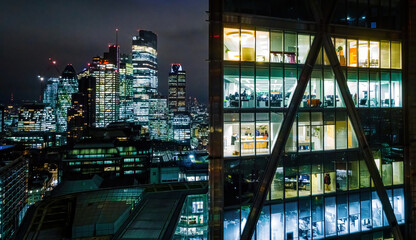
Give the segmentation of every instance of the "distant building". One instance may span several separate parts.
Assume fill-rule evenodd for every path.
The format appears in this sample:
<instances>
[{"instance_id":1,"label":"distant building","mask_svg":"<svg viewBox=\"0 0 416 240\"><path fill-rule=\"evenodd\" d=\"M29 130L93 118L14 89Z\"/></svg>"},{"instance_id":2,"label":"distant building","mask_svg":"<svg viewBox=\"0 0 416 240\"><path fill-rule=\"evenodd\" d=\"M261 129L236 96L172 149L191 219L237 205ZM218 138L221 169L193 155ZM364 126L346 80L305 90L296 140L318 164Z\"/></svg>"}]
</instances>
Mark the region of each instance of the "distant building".
<instances>
[{"instance_id":1,"label":"distant building","mask_svg":"<svg viewBox=\"0 0 416 240\"><path fill-rule=\"evenodd\" d=\"M157 92L158 84L157 71L158 73L157 62L157 35L150 31L140 30L138 35L132 37L132 53L133 75L133 103L134 121L143 126L144 129L148 130L149 120L149 99L153 97Z\"/></svg>"},{"instance_id":2,"label":"distant building","mask_svg":"<svg viewBox=\"0 0 416 240\"><path fill-rule=\"evenodd\" d=\"M78 92L78 81L77 76L75 70L72 65L67 65L65 69L62 74L62 79L61 77L58 84L57 93L57 105L56 112L57 132L67 132L67 112L71 105L72 94Z\"/></svg>"},{"instance_id":3,"label":"distant building","mask_svg":"<svg viewBox=\"0 0 416 240\"><path fill-rule=\"evenodd\" d=\"M56 110L58 97L57 98L58 92L58 87L60 80L60 78L49 78L46 83L46 85L43 92L43 103L44 103L51 107L54 111Z\"/></svg>"},{"instance_id":4,"label":"distant building","mask_svg":"<svg viewBox=\"0 0 416 240\"><path fill-rule=\"evenodd\" d=\"M92 127L95 123L96 105L95 103L96 99L96 79L91 76L88 76L80 78L79 83L79 92L72 95L72 105L68 112L68 142L73 143L78 140L84 135L85 135L88 127Z\"/></svg>"},{"instance_id":5,"label":"distant building","mask_svg":"<svg viewBox=\"0 0 416 240\"><path fill-rule=\"evenodd\" d=\"M0 162L3 164L0 168L0 194L1 198L0 207L0 235L2 240L8 240L15 239L15 234L25 213L27 201L27 193L28 187L27 183L28 177L28 161L19 153L15 152L13 146L0 146Z\"/></svg>"},{"instance_id":6,"label":"distant building","mask_svg":"<svg viewBox=\"0 0 416 240\"><path fill-rule=\"evenodd\" d=\"M4 109L5 109L3 105L0 105L0 133L4 132Z\"/></svg>"},{"instance_id":7,"label":"distant building","mask_svg":"<svg viewBox=\"0 0 416 240\"><path fill-rule=\"evenodd\" d=\"M190 144L191 134L191 120L189 115L185 114L175 114L172 120L173 140L180 143L184 145L188 145Z\"/></svg>"},{"instance_id":8,"label":"distant building","mask_svg":"<svg viewBox=\"0 0 416 240\"><path fill-rule=\"evenodd\" d=\"M131 55L121 55L120 60L120 66L119 70L120 76L120 89L119 87L120 95L120 102L119 109L120 107L119 114L120 112L119 120L121 121L134 122L133 113L133 67L131 57Z\"/></svg>"},{"instance_id":9,"label":"distant building","mask_svg":"<svg viewBox=\"0 0 416 240\"><path fill-rule=\"evenodd\" d=\"M24 103L19 109L19 116L17 130L27 132L40 132L38 131L47 132L52 132L56 131L56 125L54 113L52 108L42 103Z\"/></svg>"},{"instance_id":10,"label":"distant building","mask_svg":"<svg viewBox=\"0 0 416 240\"><path fill-rule=\"evenodd\" d=\"M120 102L119 95L119 73L117 68L118 64L117 59L114 55L114 53L119 46L113 45L109 45L109 52L104 54L105 58L96 57L93 59L93 63L90 65L91 73L96 79L96 127L106 127L109 123L118 121L119 115L119 106Z\"/></svg>"},{"instance_id":11,"label":"distant building","mask_svg":"<svg viewBox=\"0 0 416 240\"><path fill-rule=\"evenodd\" d=\"M68 180L81 179L86 179L90 178L95 174L107 179L117 177L128 176L133 175L139 183L148 183L148 166L150 161L151 151L151 146L149 142L143 141L112 141L110 140L104 141L85 140L74 145L63 160L63 172L62 179Z\"/></svg>"},{"instance_id":12,"label":"distant building","mask_svg":"<svg viewBox=\"0 0 416 240\"><path fill-rule=\"evenodd\" d=\"M169 108L170 112L175 113L180 112L184 112L187 110L186 107L186 72L182 70L182 66L179 64L172 64L170 70L168 83L169 85Z\"/></svg>"},{"instance_id":13,"label":"distant building","mask_svg":"<svg viewBox=\"0 0 416 240\"><path fill-rule=\"evenodd\" d=\"M169 139L169 134L168 136L169 130L169 119L168 112L167 99L163 98L151 98L153 99L149 99L149 131L151 139L156 139L166 141Z\"/></svg>"}]
</instances>

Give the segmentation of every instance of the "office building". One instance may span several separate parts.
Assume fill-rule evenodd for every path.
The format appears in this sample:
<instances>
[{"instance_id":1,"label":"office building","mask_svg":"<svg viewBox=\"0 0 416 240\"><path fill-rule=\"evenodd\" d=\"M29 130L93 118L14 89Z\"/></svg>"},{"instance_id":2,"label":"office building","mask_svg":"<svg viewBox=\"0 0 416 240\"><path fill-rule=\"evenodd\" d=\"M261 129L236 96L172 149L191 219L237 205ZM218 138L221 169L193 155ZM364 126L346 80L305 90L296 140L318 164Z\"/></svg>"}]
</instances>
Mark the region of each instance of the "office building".
<instances>
[{"instance_id":1,"label":"office building","mask_svg":"<svg viewBox=\"0 0 416 240\"><path fill-rule=\"evenodd\" d=\"M56 127L55 114L52 108L42 103L25 103L20 106L19 111L19 117L17 127L17 131L24 132L56 132Z\"/></svg>"},{"instance_id":2,"label":"office building","mask_svg":"<svg viewBox=\"0 0 416 240\"><path fill-rule=\"evenodd\" d=\"M335 7L331 8L332 1L252 1L210 0L210 7L210 157L211 239L250 239L310 239L393 239L393 233L401 232L408 240L405 223L409 213L405 200L406 192L404 172L406 145L404 103L407 98L403 90L408 78L403 70L407 64L405 56L405 14L399 14L405 6L405 1L378 2L337 1ZM398 224L389 225L389 220L395 218ZM325 22L326 16L332 16L332 20ZM328 8L333 12L324 16Z\"/></svg>"},{"instance_id":3,"label":"office building","mask_svg":"<svg viewBox=\"0 0 416 240\"><path fill-rule=\"evenodd\" d=\"M26 209L27 199L27 193L28 187L27 183L28 179L28 162L20 152L14 150L15 146L8 145L0 147L0 162L2 163L0 169L0 192L1 196L0 207L0 239L5 240L10 240L15 239L15 234L23 218Z\"/></svg>"},{"instance_id":4,"label":"office building","mask_svg":"<svg viewBox=\"0 0 416 240\"><path fill-rule=\"evenodd\" d=\"M132 37L132 53L133 75L133 105L134 121L142 126L147 132L149 123L149 99L153 97L157 92L158 85L157 70L158 72L157 63L157 36L153 32L142 30L140 30L138 35Z\"/></svg>"},{"instance_id":5,"label":"office building","mask_svg":"<svg viewBox=\"0 0 416 240\"><path fill-rule=\"evenodd\" d=\"M164 141L168 141L169 137L169 118L167 100L168 99L161 97L157 98L153 98L149 99L149 130L150 138Z\"/></svg>"},{"instance_id":6,"label":"office building","mask_svg":"<svg viewBox=\"0 0 416 240\"><path fill-rule=\"evenodd\" d=\"M118 66L118 59L115 54L118 50L119 46L113 45L109 45L109 53L104 53L104 58L99 57L95 57L90 67L91 74L96 80L96 112L95 116L96 120L95 127L106 127L109 123L118 121L119 115L120 104L119 91L120 84L119 79L120 75L117 68Z\"/></svg>"},{"instance_id":7,"label":"office building","mask_svg":"<svg viewBox=\"0 0 416 240\"><path fill-rule=\"evenodd\" d=\"M96 99L96 79L91 76L84 76L79 79L79 92L72 95L72 102L71 107L68 111L68 143L74 143L79 140L86 135L88 128L92 127L95 123L96 105L95 103Z\"/></svg>"},{"instance_id":8,"label":"office building","mask_svg":"<svg viewBox=\"0 0 416 240\"><path fill-rule=\"evenodd\" d=\"M58 87L60 80L59 78L49 78L46 83L46 85L43 92L43 103L44 103L51 107L55 112L57 104L58 97L57 99L58 91Z\"/></svg>"},{"instance_id":9,"label":"office building","mask_svg":"<svg viewBox=\"0 0 416 240\"><path fill-rule=\"evenodd\" d=\"M189 115L184 113L185 114L175 114L172 119L171 121L172 129L173 136L172 137L173 140L185 146L189 146L190 145L191 133L191 119Z\"/></svg>"},{"instance_id":10,"label":"office building","mask_svg":"<svg viewBox=\"0 0 416 240\"><path fill-rule=\"evenodd\" d=\"M186 112L186 72L182 70L182 66L179 64L171 64L171 67L168 80L169 90L169 111L172 113L182 112Z\"/></svg>"},{"instance_id":11,"label":"office building","mask_svg":"<svg viewBox=\"0 0 416 240\"><path fill-rule=\"evenodd\" d=\"M61 132L62 133L67 131L67 112L71 105L72 94L78 92L78 81L76 72L72 65L67 65L63 72L58 84L57 89L56 117L57 132Z\"/></svg>"},{"instance_id":12,"label":"office building","mask_svg":"<svg viewBox=\"0 0 416 240\"><path fill-rule=\"evenodd\" d=\"M2 105L0 105L0 133L4 132L4 119L5 107Z\"/></svg>"},{"instance_id":13,"label":"office building","mask_svg":"<svg viewBox=\"0 0 416 240\"><path fill-rule=\"evenodd\" d=\"M122 121L133 122L134 118L133 117L133 67L131 57L131 55L121 55L120 60L120 67L119 71L120 75L120 109L119 111L120 115L119 120Z\"/></svg>"}]
</instances>

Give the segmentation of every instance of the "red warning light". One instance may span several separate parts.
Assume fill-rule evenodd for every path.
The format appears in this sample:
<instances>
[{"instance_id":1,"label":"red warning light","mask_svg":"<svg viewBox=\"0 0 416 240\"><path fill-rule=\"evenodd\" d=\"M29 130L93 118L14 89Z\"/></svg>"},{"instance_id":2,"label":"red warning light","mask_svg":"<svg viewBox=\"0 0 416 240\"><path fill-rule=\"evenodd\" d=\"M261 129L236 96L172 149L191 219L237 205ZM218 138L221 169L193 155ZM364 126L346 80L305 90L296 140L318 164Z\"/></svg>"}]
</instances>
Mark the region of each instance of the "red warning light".
<instances>
[{"instance_id":1,"label":"red warning light","mask_svg":"<svg viewBox=\"0 0 416 240\"><path fill-rule=\"evenodd\" d=\"M52 61L52 62L55 66L57 62L56 61Z\"/></svg>"}]
</instances>

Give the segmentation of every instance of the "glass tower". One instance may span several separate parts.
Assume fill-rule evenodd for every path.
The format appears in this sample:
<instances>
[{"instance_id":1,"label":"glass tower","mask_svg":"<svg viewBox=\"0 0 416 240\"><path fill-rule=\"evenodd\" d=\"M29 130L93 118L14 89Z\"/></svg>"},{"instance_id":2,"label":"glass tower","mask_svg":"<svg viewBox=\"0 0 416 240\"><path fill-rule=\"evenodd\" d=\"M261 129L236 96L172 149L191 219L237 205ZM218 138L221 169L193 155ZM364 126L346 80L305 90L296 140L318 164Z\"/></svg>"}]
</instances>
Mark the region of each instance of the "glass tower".
<instances>
[{"instance_id":1,"label":"glass tower","mask_svg":"<svg viewBox=\"0 0 416 240\"><path fill-rule=\"evenodd\" d=\"M134 121L141 125L144 129L148 129L149 121L149 99L157 93L158 82L157 73L157 36L153 32L142 30L140 30L138 35L132 37L132 52L133 74L133 105Z\"/></svg>"},{"instance_id":2,"label":"glass tower","mask_svg":"<svg viewBox=\"0 0 416 240\"><path fill-rule=\"evenodd\" d=\"M119 68L120 76L120 115L119 120L130 122L134 121L133 116L133 66L131 60L131 55L122 55L120 59L120 70Z\"/></svg>"},{"instance_id":3,"label":"glass tower","mask_svg":"<svg viewBox=\"0 0 416 240\"><path fill-rule=\"evenodd\" d=\"M72 94L78 92L78 81L76 72L72 65L67 65L63 72L58 84L57 90L56 117L57 128L57 132L67 132L67 112L71 105Z\"/></svg>"},{"instance_id":4,"label":"glass tower","mask_svg":"<svg viewBox=\"0 0 416 240\"><path fill-rule=\"evenodd\" d=\"M220 231L222 239L239 239L246 223L252 201L282 125L307 58L318 31L306 1L262 1L253 5L249 1L211 0L210 55L211 142L219 143L210 148L211 162L211 219L222 219L212 225L222 226L219 231L210 231L215 237ZM319 53L304 93L282 155L263 206L253 239L321 239L352 234L368 236L392 237L382 205L371 178L333 71L325 50L320 46ZM365 135L372 149L375 162L399 224L405 224L404 179L404 158L402 66L402 39L395 25L380 25L389 30L390 34L382 34L383 30L372 28L379 19L366 20L365 29L355 27L372 14L365 12L360 16L355 7L368 9L372 3L345 8L341 0L336 7L334 20L338 25L341 18L349 19L354 16L355 21L348 21L329 30L338 59L345 76L350 93L363 125ZM223 216L217 216L216 208L223 211Z\"/></svg>"},{"instance_id":5,"label":"glass tower","mask_svg":"<svg viewBox=\"0 0 416 240\"><path fill-rule=\"evenodd\" d=\"M168 83L169 85L169 109L171 113L184 112L186 112L186 72L182 70L182 66L179 64L172 64L170 70Z\"/></svg>"}]
</instances>

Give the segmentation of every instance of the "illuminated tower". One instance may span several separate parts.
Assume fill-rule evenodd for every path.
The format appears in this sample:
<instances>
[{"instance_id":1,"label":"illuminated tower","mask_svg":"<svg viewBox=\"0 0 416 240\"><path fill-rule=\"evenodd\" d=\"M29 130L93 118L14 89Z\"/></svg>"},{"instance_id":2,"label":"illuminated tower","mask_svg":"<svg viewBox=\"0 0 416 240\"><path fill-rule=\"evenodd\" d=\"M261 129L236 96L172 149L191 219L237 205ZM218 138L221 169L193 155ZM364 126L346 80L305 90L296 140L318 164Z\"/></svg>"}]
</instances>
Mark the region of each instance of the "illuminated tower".
<instances>
[{"instance_id":1,"label":"illuminated tower","mask_svg":"<svg viewBox=\"0 0 416 240\"><path fill-rule=\"evenodd\" d=\"M141 125L147 131L149 123L149 99L157 93L158 82L157 73L157 36L153 32L140 30L138 35L132 37L132 52L133 74L133 109L135 122Z\"/></svg>"},{"instance_id":2,"label":"illuminated tower","mask_svg":"<svg viewBox=\"0 0 416 240\"><path fill-rule=\"evenodd\" d=\"M186 72L182 70L182 66L179 64L172 64L171 67L169 75L169 108L170 112L174 113L181 112L185 112L186 110Z\"/></svg>"},{"instance_id":3,"label":"illuminated tower","mask_svg":"<svg viewBox=\"0 0 416 240\"><path fill-rule=\"evenodd\" d=\"M56 114L57 128L57 132L63 132L67 131L67 112L71 105L72 94L78 92L78 81L77 76L75 70L72 65L67 65L65 69L62 74L62 76L59 81L57 89L57 105Z\"/></svg>"}]
</instances>

